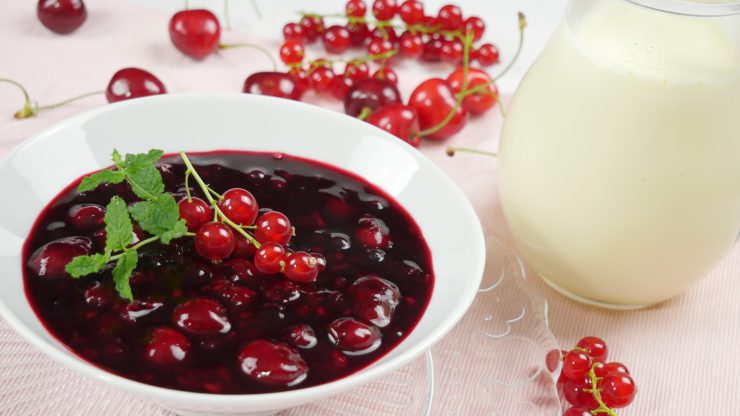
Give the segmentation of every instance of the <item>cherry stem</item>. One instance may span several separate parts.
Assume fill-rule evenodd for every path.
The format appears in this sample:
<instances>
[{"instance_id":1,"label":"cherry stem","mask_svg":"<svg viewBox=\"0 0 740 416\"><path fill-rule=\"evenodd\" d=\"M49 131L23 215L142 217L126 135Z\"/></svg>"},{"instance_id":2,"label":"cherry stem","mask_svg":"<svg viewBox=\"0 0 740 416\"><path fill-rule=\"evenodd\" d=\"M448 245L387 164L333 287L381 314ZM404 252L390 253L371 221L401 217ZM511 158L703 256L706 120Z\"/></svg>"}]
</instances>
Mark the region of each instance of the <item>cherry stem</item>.
<instances>
[{"instance_id":1,"label":"cherry stem","mask_svg":"<svg viewBox=\"0 0 740 416\"><path fill-rule=\"evenodd\" d=\"M519 12L518 14L519 24L519 41L517 49L513 58L503 70L497 75L492 78L493 82L499 79L507 73L511 69L518 59L523 49L525 29L527 25L526 17L523 13Z\"/></svg>"},{"instance_id":2,"label":"cherry stem","mask_svg":"<svg viewBox=\"0 0 740 416\"><path fill-rule=\"evenodd\" d=\"M493 157L497 157L499 155L495 152L487 151L471 148L455 147L448 147L446 150L446 154L451 157L452 157L458 152L471 153Z\"/></svg>"},{"instance_id":3,"label":"cherry stem","mask_svg":"<svg viewBox=\"0 0 740 416\"><path fill-rule=\"evenodd\" d=\"M196 171L185 152L181 151L180 155L187 168L191 173L193 177L200 186L207 199L213 208L216 217L220 218L222 222L226 223L243 236L258 249L261 247L261 244L252 236L243 229L241 225L237 224L232 221L221 211L216 202L211 195L212 191Z\"/></svg>"},{"instance_id":4,"label":"cherry stem","mask_svg":"<svg viewBox=\"0 0 740 416\"><path fill-rule=\"evenodd\" d=\"M65 105L72 102L85 98L97 95L100 95L106 93L103 91L93 91L70 98L53 104L41 106L37 107L37 111L57 108Z\"/></svg>"},{"instance_id":5,"label":"cherry stem","mask_svg":"<svg viewBox=\"0 0 740 416\"><path fill-rule=\"evenodd\" d=\"M26 89L19 83L13 80L4 78L0 78L0 82L10 83L20 89L24 96L24 104L23 108L15 113L14 117L17 119L22 119L34 116L36 115L38 108L37 104L32 102L28 93Z\"/></svg>"},{"instance_id":6,"label":"cherry stem","mask_svg":"<svg viewBox=\"0 0 740 416\"><path fill-rule=\"evenodd\" d=\"M364 107L361 112L357 117L358 119L363 121L367 119L372 113L373 111L372 109L368 107Z\"/></svg>"},{"instance_id":7,"label":"cherry stem","mask_svg":"<svg viewBox=\"0 0 740 416\"><path fill-rule=\"evenodd\" d=\"M595 375L595 369L597 364L594 364L590 369L588 375L592 384L593 388L589 389L584 389L585 392L590 392L595 400L600 406L590 412L594 415L602 413L611 416L618 416L617 413L606 405L601 397L601 389L596 387L601 379Z\"/></svg>"},{"instance_id":8,"label":"cherry stem","mask_svg":"<svg viewBox=\"0 0 740 416\"><path fill-rule=\"evenodd\" d=\"M255 49L263 53L271 62L273 71L277 71L278 66L276 61L269 51L263 47L255 44L247 43L236 43L234 44L219 44L218 48L223 50L228 49L238 48L242 48L242 47Z\"/></svg>"}]
</instances>

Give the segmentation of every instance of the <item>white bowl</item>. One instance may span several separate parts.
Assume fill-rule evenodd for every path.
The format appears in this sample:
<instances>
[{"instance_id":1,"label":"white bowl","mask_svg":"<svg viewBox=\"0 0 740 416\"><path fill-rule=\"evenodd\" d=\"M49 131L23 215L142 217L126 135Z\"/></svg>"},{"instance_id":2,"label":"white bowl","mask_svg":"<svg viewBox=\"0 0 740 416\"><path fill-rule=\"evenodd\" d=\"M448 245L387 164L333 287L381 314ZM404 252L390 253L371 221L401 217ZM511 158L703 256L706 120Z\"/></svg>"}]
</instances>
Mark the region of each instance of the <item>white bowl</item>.
<instances>
[{"instance_id":1,"label":"white bowl","mask_svg":"<svg viewBox=\"0 0 740 416\"><path fill-rule=\"evenodd\" d=\"M449 178L426 158L404 142L364 122L318 107L291 101L251 95L163 95L104 106L69 119L25 142L0 163L0 187L5 197L0 209L0 314L20 333L40 350L74 370L110 385L153 400L182 414L267 414L321 399L347 390L394 370L423 353L450 330L463 315L473 300L482 277L485 259L484 239L477 216L465 197ZM46 331L27 302L22 277L22 245L39 213L63 188L82 175L110 164L110 155L114 147L126 152L140 152L159 147L167 152L229 149L282 152L328 163L355 173L389 193L407 209L419 225L432 251L436 281L430 304L417 327L393 350L368 368L334 382L287 392L247 395L219 395L187 392L151 386L111 374L80 359Z\"/></svg>"}]
</instances>

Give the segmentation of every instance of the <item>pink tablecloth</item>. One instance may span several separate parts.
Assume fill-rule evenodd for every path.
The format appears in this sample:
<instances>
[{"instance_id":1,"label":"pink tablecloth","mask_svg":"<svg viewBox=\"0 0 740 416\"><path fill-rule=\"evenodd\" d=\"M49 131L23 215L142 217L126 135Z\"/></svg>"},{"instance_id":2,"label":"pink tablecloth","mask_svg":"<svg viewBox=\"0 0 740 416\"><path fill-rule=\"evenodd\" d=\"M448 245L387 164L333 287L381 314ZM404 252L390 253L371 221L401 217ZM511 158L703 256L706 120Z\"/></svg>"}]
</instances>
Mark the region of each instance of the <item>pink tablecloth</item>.
<instances>
[{"instance_id":1,"label":"pink tablecloth","mask_svg":"<svg viewBox=\"0 0 740 416\"><path fill-rule=\"evenodd\" d=\"M740 246L736 249L702 282L686 294L666 303L646 310L631 312L610 312L583 306L560 296L535 278L534 285L550 302L551 329L564 346L571 345L581 336L593 334L603 336L612 347L613 356L629 365L641 389L636 402L624 415L689 415L734 414L740 412L740 359L736 353L740 339ZM252 50L232 50L198 63L185 58L172 47L166 33L168 15L120 1L88 1L91 19L73 36L53 36L35 18L33 2L26 0L5 0L0 15L0 76L22 81L41 104L53 102L84 92L103 89L114 71L124 66L139 66L149 69L163 79L171 92L215 91L238 92L246 74L270 67L264 58ZM426 144L422 151L447 171L471 199L487 231L507 241L508 235L497 201L495 159L463 155L450 159L442 151L447 144L495 149L501 120L495 112L488 116L471 122L462 133L445 144ZM75 113L104 104L103 97L90 98L62 109L46 112L33 119L18 121L10 117L22 104L21 95L9 85L0 84L0 156L5 154L29 136ZM109 396L100 399L93 413L136 414L151 407L148 403L127 401L125 396ZM6 324L0 321L0 360L12 354L33 354L33 349L11 333ZM20 410L14 407L19 389L2 380L4 362L0 362L0 414L19 414ZM276 51L280 38L278 28L271 39L255 39L248 34L235 32L225 34L225 41L256 41ZM403 67L399 71L402 78L401 88L406 95L421 76ZM76 386L61 383L47 393L56 395L76 395ZM44 408L41 395L38 406L28 414L55 414L62 410ZM337 107L337 103L321 103Z\"/></svg>"}]
</instances>

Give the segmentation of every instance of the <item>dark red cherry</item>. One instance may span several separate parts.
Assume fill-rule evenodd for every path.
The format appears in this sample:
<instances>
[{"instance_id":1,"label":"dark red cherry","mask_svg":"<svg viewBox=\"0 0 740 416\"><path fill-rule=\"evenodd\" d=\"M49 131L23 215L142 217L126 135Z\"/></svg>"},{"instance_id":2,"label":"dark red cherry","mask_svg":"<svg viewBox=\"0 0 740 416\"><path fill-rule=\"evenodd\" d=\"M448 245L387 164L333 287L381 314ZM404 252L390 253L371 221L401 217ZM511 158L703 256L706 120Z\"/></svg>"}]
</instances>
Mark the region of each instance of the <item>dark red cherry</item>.
<instances>
[{"instance_id":1,"label":"dark red cherry","mask_svg":"<svg viewBox=\"0 0 740 416\"><path fill-rule=\"evenodd\" d=\"M76 204L69 209L68 214L70 224L78 230L81 231L89 231L97 229L103 225L106 211L104 207L96 204Z\"/></svg>"},{"instance_id":2,"label":"dark red cherry","mask_svg":"<svg viewBox=\"0 0 740 416\"><path fill-rule=\"evenodd\" d=\"M214 300L207 298L193 298L182 303L175 308L172 317L172 322L185 333L192 336L202 338L211 337L226 334L231 329L231 325L228 319L225 307L220 303Z\"/></svg>"},{"instance_id":3,"label":"dark red cherry","mask_svg":"<svg viewBox=\"0 0 740 416\"><path fill-rule=\"evenodd\" d=\"M291 74L276 72L258 72L249 76L245 81L243 88L244 93L260 95L265 95L296 100L300 100L305 89L300 88L295 79Z\"/></svg>"},{"instance_id":4,"label":"dark red cherry","mask_svg":"<svg viewBox=\"0 0 740 416\"><path fill-rule=\"evenodd\" d=\"M322 37L324 46L327 52L335 54L342 54L351 46L351 35L348 29L343 26L338 25L334 25L325 30Z\"/></svg>"},{"instance_id":5,"label":"dark red cherry","mask_svg":"<svg viewBox=\"0 0 740 416\"><path fill-rule=\"evenodd\" d=\"M258 296L255 291L247 287L232 282L227 280L215 280L208 286L206 290L216 296L225 304L237 310L247 309L253 306L258 301Z\"/></svg>"},{"instance_id":6,"label":"dark red cherry","mask_svg":"<svg viewBox=\"0 0 740 416\"><path fill-rule=\"evenodd\" d=\"M256 228L254 232L256 239L261 243L272 242L284 245L288 243L292 237L293 229L289 219L283 213L276 211L270 211L259 216L255 224Z\"/></svg>"},{"instance_id":7,"label":"dark red cherry","mask_svg":"<svg viewBox=\"0 0 740 416\"><path fill-rule=\"evenodd\" d=\"M401 295L400 289L392 282L377 276L367 276L359 279L349 288L348 292L352 300L353 310L358 318L371 323L381 328L388 326L391 322L395 310L400 302Z\"/></svg>"},{"instance_id":8,"label":"dark red cherry","mask_svg":"<svg viewBox=\"0 0 740 416\"><path fill-rule=\"evenodd\" d=\"M222 223L216 222L209 222L200 227L197 232L195 237L194 244L197 253L202 257L208 260L215 261L222 261L231 255L235 246L235 237L230 227Z\"/></svg>"},{"instance_id":9,"label":"dark red cherry","mask_svg":"<svg viewBox=\"0 0 740 416\"><path fill-rule=\"evenodd\" d=\"M82 25L86 21L87 13L83 0L39 0L37 4L37 16L43 25L55 33L64 34L71 33Z\"/></svg>"},{"instance_id":10,"label":"dark red cherry","mask_svg":"<svg viewBox=\"0 0 740 416\"><path fill-rule=\"evenodd\" d=\"M113 304L114 299L114 295L110 288L110 287L104 285L97 281L96 281L84 291L85 304L92 309L104 309Z\"/></svg>"},{"instance_id":11,"label":"dark red cherry","mask_svg":"<svg viewBox=\"0 0 740 416\"><path fill-rule=\"evenodd\" d=\"M255 223L259 209L256 199L249 191L241 188L233 188L228 190L223 194L223 198L218 203L218 207L230 220L239 225L250 226Z\"/></svg>"},{"instance_id":12,"label":"dark red cherry","mask_svg":"<svg viewBox=\"0 0 740 416\"><path fill-rule=\"evenodd\" d=\"M400 93L397 87L391 82L386 80L372 79L367 79L358 82L350 89L344 103L345 113L355 118L362 113L365 108L373 111L383 106L402 102Z\"/></svg>"},{"instance_id":13,"label":"dark red cherry","mask_svg":"<svg viewBox=\"0 0 740 416\"><path fill-rule=\"evenodd\" d=\"M190 341L182 334L174 329L166 327L160 327L152 330L149 340L145 348L144 353L145 359L150 363L159 366L175 366L185 361L188 357L191 347Z\"/></svg>"},{"instance_id":14,"label":"dark red cherry","mask_svg":"<svg viewBox=\"0 0 740 416\"><path fill-rule=\"evenodd\" d=\"M409 106L402 104L391 104L379 108L372 113L366 120L368 123L387 131L414 146L418 146L420 141L414 134L419 131L419 120L418 115L415 109Z\"/></svg>"},{"instance_id":15,"label":"dark red cherry","mask_svg":"<svg viewBox=\"0 0 740 416\"><path fill-rule=\"evenodd\" d=\"M364 216L358 220L358 226L355 232L355 240L367 248L387 248L389 244L389 234L390 230L383 220L370 216Z\"/></svg>"},{"instance_id":16,"label":"dark red cherry","mask_svg":"<svg viewBox=\"0 0 740 416\"><path fill-rule=\"evenodd\" d=\"M369 353L377 349L381 343L381 334L377 327L369 325L349 317L337 319L330 324L327 329L329 339L335 346L349 355L360 355Z\"/></svg>"},{"instance_id":17,"label":"dark red cherry","mask_svg":"<svg viewBox=\"0 0 740 416\"><path fill-rule=\"evenodd\" d=\"M286 252L285 248L281 245L276 243L265 243L257 250L254 256L254 264L258 271L265 274L275 274L281 272L284 268L285 264Z\"/></svg>"},{"instance_id":18,"label":"dark red cherry","mask_svg":"<svg viewBox=\"0 0 740 416\"><path fill-rule=\"evenodd\" d=\"M140 68L130 67L117 71L112 77L105 91L106 99L110 103L136 98L167 93L166 87L156 76L149 72Z\"/></svg>"},{"instance_id":19,"label":"dark red cherry","mask_svg":"<svg viewBox=\"0 0 740 416\"><path fill-rule=\"evenodd\" d=\"M310 349L317 345L318 341L315 332L312 327L306 324L298 324L288 328L285 339L297 347L303 349Z\"/></svg>"},{"instance_id":20,"label":"dark red cherry","mask_svg":"<svg viewBox=\"0 0 740 416\"><path fill-rule=\"evenodd\" d=\"M453 117L439 130L424 137L441 140L446 139L458 132L464 127L467 117L467 111L461 106L456 108L456 99L453 92L448 84L444 80L437 78L432 78L421 83L412 93L408 105L416 109L419 116L420 128L426 130L439 125L446 120L449 114L454 111Z\"/></svg>"},{"instance_id":21,"label":"dark red cherry","mask_svg":"<svg viewBox=\"0 0 740 416\"><path fill-rule=\"evenodd\" d=\"M210 11L205 9L192 9L178 12L172 16L169 25L169 30L170 38L176 48L186 55L198 60L203 59L218 49L220 38L220 24L217 17Z\"/></svg>"},{"instance_id":22,"label":"dark red cherry","mask_svg":"<svg viewBox=\"0 0 740 416\"><path fill-rule=\"evenodd\" d=\"M92 246L91 240L86 237L66 237L46 244L37 249L31 256L27 265L35 274L42 278L48 278L55 279L69 276L65 269L66 265L74 258L78 256L90 254Z\"/></svg>"},{"instance_id":23,"label":"dark red cherry","mask_svg":"<svg viewBox=\"0 0 740 416\"><path fill-rule=\"evenodd\" d=\"M162 302L148 301L138 301L138 300L131 303L125 303L116 308L118 316L122 321L128 324L134 324L151 321L159 316L164 305Z\"/></svg>"},{"instance_id":24,"label":"dark red cherry","mask_svg":"<svg viewBox=\"0 0 740 416\"><path fill-rule=\"evenodd\" d=\"M212 207L207 203L201 199L196 197L193 197L189 200L185 198L178 202L178 206L180 217L186 221L189 232L196 232L206 223L213 220L214 215Z\"/></svg>"},{"instance_id":25,"label":"dark red cherry","mask_svg":"<svg viewBox=\"0 0 740 416\"><path fill-rule=\"evenodd\" d=\"M464 109L475 115L479 115L484 113L496 105L497 99L498 91L495 85L486 72L478 68L470 67L468 70L468 81L467 90L475 88L483 88L483 91L466 96L463 100L462 105ZM454 94L459 94L462 90L464 78L464 69L460 66L447 78L447 82Z\"/></svg>"},{"instance_id":26,"label":"dark red cherry","mask_svg":"<svg viewBox=\"0 0 740 416\"><path fill-rule=\"evenodd\" d=\"M289 280L300 283L310 283L315 282L319 272L319 265L317 260L308 253L299 251L291 254L287 260L284 269L284 274Z\"/></svg>"},{"instance_id":27,"label":"dark red cherry","mask_svg":"<svg viewBox=\"0 0 740 416\"><path fill-rule=\"evenodd\" d=\"M307 16L302 17L299 24L303 27L306 41L310 43L314 42L324 30L324 26L323 19L320 17L307 15Z\"/></svg>"},{"instance_id":28,"label":"dark red cherry","mask_svg":"<svg viewBox=\"0 0 740 416\"><path fill-rule=\"evenodd\" d=\"M242 348L238 356L238 365L242 372L249 378L261 384L272 386L291 387L299 384L306 379L309 369L307 364L298 351L281 342L262 340L257 340L249 343Z\"/></svg>"},{"instance_id":29,"label":"dark red cherry","mask_svg":"<svg viewBox=\"0 0 740 416\"><path fill-rule=\"evenodd\" d=\"M252 258L256 251L256 247L248 240L240 234L235 234L235 245L234 250L232 253L232 257L242 259Z\"/></svg>"}]
</instances>

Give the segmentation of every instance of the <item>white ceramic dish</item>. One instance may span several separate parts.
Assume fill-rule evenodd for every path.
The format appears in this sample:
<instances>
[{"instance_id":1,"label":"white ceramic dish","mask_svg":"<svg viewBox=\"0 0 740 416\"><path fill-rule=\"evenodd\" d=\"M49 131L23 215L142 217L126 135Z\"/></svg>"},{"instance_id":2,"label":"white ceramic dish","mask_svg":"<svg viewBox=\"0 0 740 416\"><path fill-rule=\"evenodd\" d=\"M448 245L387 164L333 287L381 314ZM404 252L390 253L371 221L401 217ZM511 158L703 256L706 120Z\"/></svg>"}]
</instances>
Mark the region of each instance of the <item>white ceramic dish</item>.
<instances>
[{"instance_id":1,"label":"white ceramic dish","mask_svg":"<svg viewBox=\"0 0 740 416\"><path fill-rule=\"evenodd\" d=\"M480 224L469 202L448 177L412 147L371 125L331 111L301 103L267 97L243 95L165 95L109 105L71 118L26 141L0 163L0 188L13 199L0 205L0 313L16 330L47 355L83 374L110 385L153 400L181 414L267 414L313 401L345 391L396 369L421 354L452 329L473 301L482 277L485 260L485 246ZM348 377L323 385L287 392L253 395L217 395L185 392L160 388L119 377L86 363L47 333L28 304L24 291L21 266L22 244L41 209L68 184L82 175L108 165L114 147L126 152L141 152L156 147L168 152L228 149L283 152L324 162L353 172L377 185L396 198L417 221L431 249L436 277L434 292L427 311L414 331L390 353L369 367Z\"/></svg>"}]
</instances>

